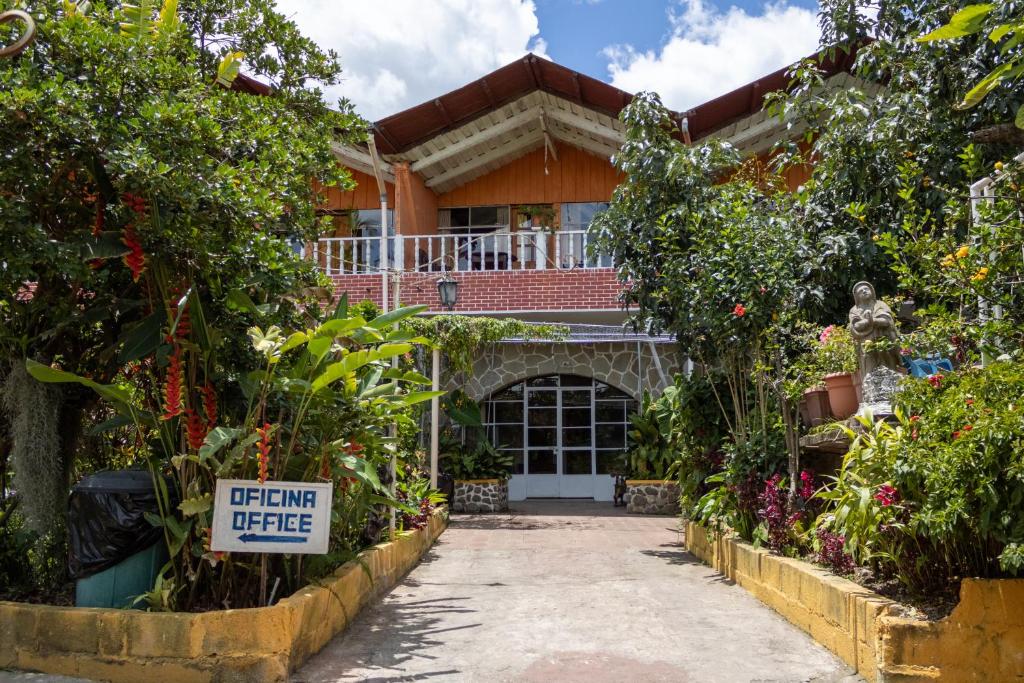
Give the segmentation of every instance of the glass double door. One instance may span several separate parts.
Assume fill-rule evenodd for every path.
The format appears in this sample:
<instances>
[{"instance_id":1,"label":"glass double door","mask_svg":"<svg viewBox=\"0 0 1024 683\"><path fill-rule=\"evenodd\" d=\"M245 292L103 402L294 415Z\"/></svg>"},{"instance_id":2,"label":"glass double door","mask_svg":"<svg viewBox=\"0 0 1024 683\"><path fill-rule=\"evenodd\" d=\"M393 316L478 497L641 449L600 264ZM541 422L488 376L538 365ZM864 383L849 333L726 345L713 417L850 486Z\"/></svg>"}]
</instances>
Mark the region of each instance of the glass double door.
<instances>
[{"instance_id":1,"label":"glass double door","mask_svg":"<svg viewBox=\"0 0 1024 683\"><path fill-rule=\"evenodd\" d=\"M524 471L527 497L593 497L596 465L594 450L594 386L563 387L552 381L552 386L527 386L525 398L526 411L525 462Z\"/></svg>"}]
</instances>

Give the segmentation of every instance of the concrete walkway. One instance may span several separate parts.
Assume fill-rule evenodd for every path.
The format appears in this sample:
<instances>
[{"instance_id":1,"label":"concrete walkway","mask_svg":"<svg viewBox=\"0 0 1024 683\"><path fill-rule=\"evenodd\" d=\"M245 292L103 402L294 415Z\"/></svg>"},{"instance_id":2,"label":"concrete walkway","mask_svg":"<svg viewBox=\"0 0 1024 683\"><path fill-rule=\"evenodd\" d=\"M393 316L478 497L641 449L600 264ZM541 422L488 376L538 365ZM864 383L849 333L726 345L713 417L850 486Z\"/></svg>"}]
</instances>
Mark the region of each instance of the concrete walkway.
<instances>
[{"instance_id":1,"label":"concrete walkway","mask_svg":"<svg viewBox=\"0 0 1024 683\"><path fill-rule=\"evenodd\" d=\"M340 681L523 681L527 682L684 681L860 681L845 664L744 591L705 566L681 548L677 519L628 515L610 505L569 501L534 501L515 505L511 516L453 516L452 524L419 566L377 605L365 610L351 626L293 676L294 683L324 683Z\"/></svg>"}]
</instances>

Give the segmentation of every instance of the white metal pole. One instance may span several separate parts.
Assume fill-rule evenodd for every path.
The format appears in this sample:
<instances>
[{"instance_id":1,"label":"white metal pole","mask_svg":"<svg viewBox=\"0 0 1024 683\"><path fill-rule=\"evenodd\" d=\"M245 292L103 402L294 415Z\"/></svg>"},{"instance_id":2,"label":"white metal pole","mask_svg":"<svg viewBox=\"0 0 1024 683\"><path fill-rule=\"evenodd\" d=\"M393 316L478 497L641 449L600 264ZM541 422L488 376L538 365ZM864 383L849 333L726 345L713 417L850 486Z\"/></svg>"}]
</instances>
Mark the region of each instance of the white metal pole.
<instances>
[{"instance_id":1,"label":"white metal pole","mask_svg":"<svg viewBox=\"0 0 1024 683\"><path fill-rule=\"evenodd\" d=\"M385 314L389 309L389 285L388 242L387 199L386 192L380 195L381 212L380 245L380 253L379 260L382 279L382 300L381 309Z\"/></svg>"},{"instance_id":2,"label":"white metal pole","mask_svg":"<svg viewBox=\"0 0 1024 683\"><path fill-rule=\"evenodd\" d=\"M439 443L439 396L434 396L431 400L431 423L430 446L430 484L432 489L438 489ZM432 351L431 382L431 390L435 392L439 391L440 365L440 349L436 347Z\"/></svg>"}]
</instances>

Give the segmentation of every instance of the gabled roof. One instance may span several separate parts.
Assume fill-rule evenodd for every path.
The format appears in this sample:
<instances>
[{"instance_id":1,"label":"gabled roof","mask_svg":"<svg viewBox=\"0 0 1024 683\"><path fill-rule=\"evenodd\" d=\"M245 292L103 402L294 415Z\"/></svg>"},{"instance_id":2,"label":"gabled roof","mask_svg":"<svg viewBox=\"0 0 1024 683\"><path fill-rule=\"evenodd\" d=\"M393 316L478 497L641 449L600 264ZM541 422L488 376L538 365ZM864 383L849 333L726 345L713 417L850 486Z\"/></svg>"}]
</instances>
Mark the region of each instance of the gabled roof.
<instances>
[{"instance_id":1,"label":"gabled roof","mask_svg":"<svg viewBox=\"0 0 1024 683\"><path fill-rule=\"evenodd\" d=\"M428 101L382 119L373 124L377 147L382 154L398 154L436 136L450 131L485 114L495 111L535 91L543 91L613 118L632 100L632 95L613 86L535 55L531 53L462 87Z\"/></svg>"},{"instance_id":2,"label":"gabled roof","mask_svg":"<svg viewBox=\"0 0 1024 683\"><path fill-rule=\"evenodd\" d=\"M533 92L541 91L614 119L632 101L633 95L606 83L531 53L460 88L375 122L373 128L379 152L386 155L398 155L439 135L447 133L489 113L496 111ZM678 116L687 118L692 139L702 138L742 118L761 111L766 93L786 88L789 84L787 66L684 112L677 112ZM855 50L848 53L827 54L823 51L811 56L818 59L827 78L850 70L856 54Z\"/></svg>"}]
</instances>

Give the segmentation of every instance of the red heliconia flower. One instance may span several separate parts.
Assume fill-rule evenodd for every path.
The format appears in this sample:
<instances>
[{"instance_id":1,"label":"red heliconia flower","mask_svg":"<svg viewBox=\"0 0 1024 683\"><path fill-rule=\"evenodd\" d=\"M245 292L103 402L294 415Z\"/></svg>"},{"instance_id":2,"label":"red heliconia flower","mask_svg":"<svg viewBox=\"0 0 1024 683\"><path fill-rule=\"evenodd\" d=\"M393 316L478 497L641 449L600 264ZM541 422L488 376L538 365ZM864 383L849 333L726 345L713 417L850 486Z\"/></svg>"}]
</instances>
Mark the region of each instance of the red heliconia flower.
<instances>
[{"instance_id":1,"label":"red heliconia flower","mask_svg":"<svg viewBox=\"0 0 1024 683\"><path fill-rule=\"evenodd\" d=\"M207 433L207 426L200 415L189 406L185 411L187 418L186 429L187 433L187 437L190 448L198 451L202 446L205 440Z\"/></svg>"},{"instance_id":2,"label":"red heliconia flower","mask_svg":"<svg viewBox=\"0 0 1024 683\"><path fill-rule=\"evenodd\" d=\"M738 317L742 317L746 313L746 309L744 305L739 303L735 305L733 311L734 315Z\"/></svg>"},{"instance_id":3,"label":"red heliconia flower","mask_svg":"<svg viewBox=\"0 0 1024 683\"><path fill-rule=\"evenodd\" d=\"M177 301L172 301L169 306L171 317L170 322L172 326L177 321L175 329L175 336L180 339L187 339L191 332L191 320L187 301L179 316L179 311Z\"/></svg>"},{"instance_id":4,"label":"red heliconia flower","mask_svg":"<svg viewBox=\"0 0 1024 683\"><path fill-rule=\"evenodd\" d=\"M183 399L182 388L184 381L184 372L180 349L176 344L169 359L168 369L164 387L164 413L161 419L168 420L183 414Z\"/></svg>"},{"instance_id":5,"label":"red heliconia flower","mask_svg":"<svg viewBox=\"0 0 1024 683\"><path fill-rule=\"evenodd\" d=\"M330 462L329 458L325 457L322 462L320 473L320 477L323 479L331 479L331 471Z\"/></svg>"},{"instance_id":6,"label":"red heliconia flower","mask_svg":"<svg viewBox=\"0 0 1024 683\"><path fill-rule=\"evenodd\" d=\"M127 267L131 270L133 281L138 281L145 268L145 256L141 245L135 232L134 226L130 224L124 227L122 234L122 243L129 249L129 253L123 257L123 261Z\"/></svg>"},{"instance_id":7,"label":"red heliconia flower","mask_svg":"<svg viewBox=\"0 0 1024 683\"><path fill-rule=\"evenodd\" d=\"M105 211L106 201L101 193L96 200L96 216L92 231L92 235L95 237L99 237L104 229L105 223Z\"/></svg>"},{"instance_id":8,"label":"red heliconia flower","mask_svg":"<svg viewBox=\"0 0 1024 683\"><path fill-rule=\"evenodd\" d=\"M879 501L883 507L888 507L898 502L899 498L898 492L894 487L889 484L884 484L879 487L878 491L874 496L875 500Z\"/></svg>"},{"instance_id":9,"label":"red heliconia flower","mask_svg":"<svg viewBox=\"0 0 1024 683\"><path fill-rule=\"evenodd\" d=\"M138 214L144 214L146 211L146 204L145 200L137 195L125 192L122 196L123 203L129 207L133 211Z\"/></svg>"},{"instance_id":10,"label":"red heliconia flower","mask_svg":"<svg viewBox=\"0 0 1024 683\"><path fill-rule=\"evenodd\" d=\"M350 455L357 457L363 457L364 446L356 441L351 441L346 448L346 452Z\"/></svg>"},{"instance_id":11,"label":"red heliconia flower","mask_svg":"<svg viewBox=\"0 0 1024 683\"><path fill-rule=\"evenodd\" d=\"M201 389L203 407L208 425L212 428L216 424L218 415L216 391L211 383L207 382Z\"/></svg>"},{"instance_id":12,"label":"red heliconia flower","mask_svg":"<svg viewBox=\"0 0 1024 683\"><path fill-rule=\"evenodd\" d=\"M263 427L255 429L260 438L257 444L258 474L258 482L262 484L268 479L268 472L269 458L271 449L270 434L272 427L271 423L264 423Z\"/></svg>"}]
</instances>

